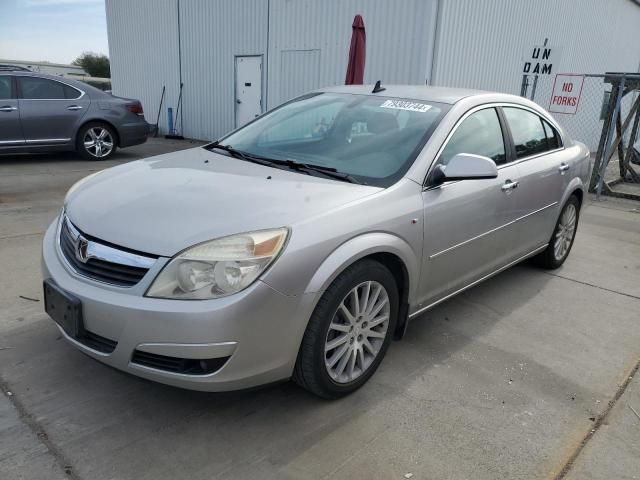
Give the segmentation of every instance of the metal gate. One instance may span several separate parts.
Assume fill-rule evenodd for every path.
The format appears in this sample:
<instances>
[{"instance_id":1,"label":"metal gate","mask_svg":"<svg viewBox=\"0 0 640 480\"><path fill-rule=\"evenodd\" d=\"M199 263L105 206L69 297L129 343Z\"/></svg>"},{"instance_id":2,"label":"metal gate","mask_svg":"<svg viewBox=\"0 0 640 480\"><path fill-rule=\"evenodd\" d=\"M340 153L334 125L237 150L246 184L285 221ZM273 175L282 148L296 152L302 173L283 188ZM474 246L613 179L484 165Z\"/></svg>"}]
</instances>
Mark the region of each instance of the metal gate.
<instances>
[{"instance_id":1,"label":"metal gate","mask_svg":"<svg viewBox=\"0 0 640 480\"><path fill-rule=\"evenodd\" d=\"M588 191L600 194L629 198L640 199L640 136L638 132L640 117L640 73L615 73L593 74L560 73L554 76L523 76L521 93L533 100L549 111L567 131L572 138L586 144L592 152L593 167ZM576 105L558 108L554 101L558 99L558 91L562 92L562 78L575 78L580 90L566 93L576 100Z\"/></svg>"}]
</instances>

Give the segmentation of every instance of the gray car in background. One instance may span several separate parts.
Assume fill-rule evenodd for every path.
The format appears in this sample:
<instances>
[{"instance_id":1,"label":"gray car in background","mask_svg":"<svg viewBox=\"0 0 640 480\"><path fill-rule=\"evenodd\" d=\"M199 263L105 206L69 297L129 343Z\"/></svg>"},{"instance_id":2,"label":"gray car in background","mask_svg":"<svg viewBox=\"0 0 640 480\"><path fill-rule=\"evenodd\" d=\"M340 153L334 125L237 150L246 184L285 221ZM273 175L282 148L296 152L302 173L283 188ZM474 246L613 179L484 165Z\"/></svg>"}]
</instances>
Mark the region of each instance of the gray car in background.
<instances>
[{"instance_id":1,"label":"gray car in background","mask_svg":"<svg viewBox=\"0 0 640 480\"><path fill-rule=\"evenodd\" d=\"M0 153L74 150L87 159L105 160L112 156L118 147L127 147L145 142L149 131L149 125L145 120L142 106L140 101L113 96L82 82L66 78L9 68L0 68Z\"/></svg>"},{"instance_id":2,"label":"gray car in background","mask_svg":"<svg viewBox=\"0 0 640 480\"><path fill-rule=\"evenodd\" d=\"M571 139L548 113L529 100L510 95L420 86L357 86L331 88L302 96L262 116L215 143L109 168L79 181L68 193L63 208L42 241L45 308L70 343L94 359L136 375L180 387L212 391L240 389L290 378L319 396L333 398L352 392L367 381L379 365L392 338L402 338L408 321L436 304L531 256L544 268L557 268L565 261L573 243L589 170L589 150Z\"/></svg>"}]
</instances>

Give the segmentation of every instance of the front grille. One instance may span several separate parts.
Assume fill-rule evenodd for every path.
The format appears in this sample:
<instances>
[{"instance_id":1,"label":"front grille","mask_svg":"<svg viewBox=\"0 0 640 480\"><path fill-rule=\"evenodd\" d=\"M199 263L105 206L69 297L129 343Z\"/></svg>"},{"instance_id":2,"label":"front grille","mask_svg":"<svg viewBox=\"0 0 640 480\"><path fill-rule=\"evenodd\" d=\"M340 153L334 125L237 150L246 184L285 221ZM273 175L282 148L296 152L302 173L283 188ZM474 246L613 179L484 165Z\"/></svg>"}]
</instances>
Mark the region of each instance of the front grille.
<instances>
[{"instance_id":1,"label":"front grille","mask_svg":"<svg viewBox=\"0 0 640 480\"><path fill-rule=\"evenodd\" d=\"M132 363L156 369L175 373L195 375L204 375L213 373L221 368L230 357L224 357L209 359L190 359L166 356L135 350L132 359Z\"/></svg>"},{"instance_id":2,"label":"front grille","mask_svg":"<svg viewBox=\"0 0 640 480\"><path fill-rule=\"evenodd\" d=\"M104 250L109 250L117 253L118 257L135 256L140 259L140 255L131 253L126 250L95 240L79 231L76 227L70 224L69 220L65 217L62 222L60 233L60 247L67 261L76 272L82 275L98 281L118 286L129 287L136 285L150 269L91 257L84 262L80 260L76 254L78 246L78 235L82 237L83 241L99 246ZM151 265L156 258L146 256L145 258Z\"/></svg>"},{"instance_id":3,"label":"front grille","mask_svg":"<svg viewBox=\"0 0 640 480\"><path fill-rule=\"evenodd\" d=\"M117 346L117 342L101 336L89 331L85 330L75 339L84 345L94 350L104 353L109 354L113 352Z\"/></svg>"}]
</instances>

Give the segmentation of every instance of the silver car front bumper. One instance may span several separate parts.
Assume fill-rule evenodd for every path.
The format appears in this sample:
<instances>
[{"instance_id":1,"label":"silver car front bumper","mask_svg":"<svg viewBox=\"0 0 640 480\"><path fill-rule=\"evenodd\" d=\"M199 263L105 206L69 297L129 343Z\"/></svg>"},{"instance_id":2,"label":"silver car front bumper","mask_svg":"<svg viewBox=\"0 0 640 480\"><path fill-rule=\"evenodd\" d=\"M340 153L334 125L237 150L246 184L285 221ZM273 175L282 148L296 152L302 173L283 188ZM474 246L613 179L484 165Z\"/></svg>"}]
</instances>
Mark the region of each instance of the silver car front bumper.
<instances>
[{"instance_id":1,"label":"silver car front bumper","mask_svg":"<svg viewBox=\"0 0 640 480\"><path fill-rule=\"evenodd\" d=\"M105 353L69 336L59 327L67 341L88 355L115 368L155 381L184 388L207 391L226 391L246 388L282 380L291 376L301 339L309 314L311 298L288 296L280 293L261 281L256 282L244 291L228 297L213 300L193 301L147 298L142 295L161 266L151 269L138 285L132 288L117 287L98 283L74 273L63 258L56 241L57 221L46 232L43 244L42 266L44 279L51 279L62 289L72 294L81 301L84 328L91 333L118 343L111 353ZM134 357L136 350L157 355L187 359L211 359L229 357L222 367L213 373L197 375L172 372L136 363Z\"/></svg>"}]
</instances>

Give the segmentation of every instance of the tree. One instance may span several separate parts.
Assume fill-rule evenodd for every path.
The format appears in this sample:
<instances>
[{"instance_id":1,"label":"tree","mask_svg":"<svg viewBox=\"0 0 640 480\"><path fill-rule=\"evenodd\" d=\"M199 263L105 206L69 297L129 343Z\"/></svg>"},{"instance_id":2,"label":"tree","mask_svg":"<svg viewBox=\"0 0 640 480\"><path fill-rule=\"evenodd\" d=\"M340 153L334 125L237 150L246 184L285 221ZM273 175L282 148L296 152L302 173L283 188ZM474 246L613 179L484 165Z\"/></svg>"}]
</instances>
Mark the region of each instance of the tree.
<instances>
[{"instance_id":1,"label":"tree","mask_svg":"<svg viewBox=\"0 0 640 480\"><path fill-rule=\"evenodd\" d=\"M71 64L82 67L89 75L93 77L110 78L110 64L109 59L106 55L89 52L84 52L74 60Z\"/></svg>"}]
</instances>

